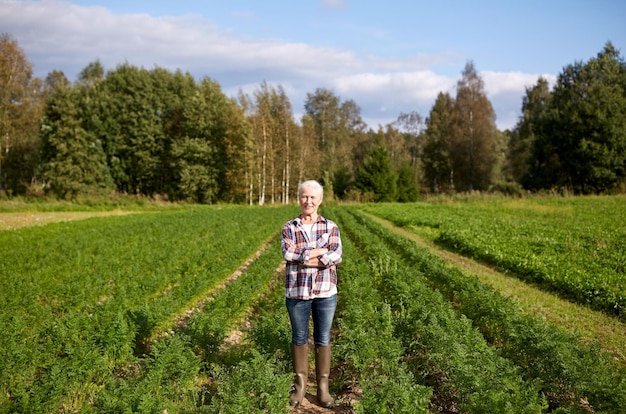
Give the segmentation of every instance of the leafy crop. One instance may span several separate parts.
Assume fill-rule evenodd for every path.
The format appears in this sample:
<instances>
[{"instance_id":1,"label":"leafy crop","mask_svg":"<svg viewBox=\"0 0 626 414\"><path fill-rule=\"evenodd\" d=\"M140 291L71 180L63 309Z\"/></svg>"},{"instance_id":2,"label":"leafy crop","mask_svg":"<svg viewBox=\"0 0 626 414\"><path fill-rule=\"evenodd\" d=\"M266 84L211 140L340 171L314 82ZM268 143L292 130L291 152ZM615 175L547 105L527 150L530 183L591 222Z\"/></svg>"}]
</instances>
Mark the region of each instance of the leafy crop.
<instances>
[{"instance_id":1,"label":"leafy crop","mask_svg":"<svg viewBox=\"0 0 626 414\"><path fill-rule=\"evenodd\" d=\"M3 312L0 316L0 329L5 333L0 339L1 358L0 365L0 407L9 411L48 412L65 407L80 406L93 399L99 388L110 381L110 374L125 366L134 367L137 358L149 352L150 338L201 297L206 296L218 283L229 275L274 234L290 214L288 209L256 209L241 207L217 207L188 211L151 213L137 215L54 224L43 227L0 232L0 238L7 260L0 261L0 278L5 288L0 295ZM84 390L85 384L94 384L90 390ZM115 375L126 375L123 370Z\"/></svg>"},{"instance_id":2,"label":"leafy crop","mask_svg":"<svg viewBox=\"0 0 626 414\"><path fill-rule=\"evenodd\" d=\"M526 382L512 363L498 355L495 349L489 346L466 318L457 315L450 304L436 291L429 288L423 274L407 265L383 240L353 217L343 212L341 221L344 234L348 234L365 256L370 258L371 283L378 289L381 300L378 307L387 303L394 316L392 338L399 339L405 350L405 358L412 361L416 374L422 375L426 381L437 387L444 406L457 406L464 412L493 412L504 413L541 412L544 403L538 392L536 381Z\"/></svg>"},{"instance_id":3,"label":"leafy crop","mask_svg":"<svg viewBox=\"0 0 626 414\"><path fill-rule=\"evenodd\" d=\"M277 230L293 213L292 208L214 207L145 213L0 232L4 260L0 261L0 280L5 287L0 294L0 412L110 412L287 413L291 380L290 327L284 304L283 275L275 273L282 260ZM359 413L423 413L437 411L478 413L621 412L626 404L626 373L597 347L584 348L577 338L542 320L522 314L515 303L394 232L378 224L359 210L365 206L333 206L325 213L339 223L344 243L344 260L339 269L339 299L333 335L332 393ZM596 203L604 198L508 202L498 208L481 205L386 205L365 207L435 239L458 225L461 216L475 232L483 225L486 234L520 232L504 208L516 208L529 222L560 223L561 230L542 230L545 244L554 246L552 256L564 248L561 232L569 228L568 244L581 255L607 257L616 266L613 243L620 241L620 227L610 229L608 217L588 219L589 233L578 235L566 216L603 210ZM579 242L592 236L602 252L588 253ZM256 258L234 279L227 278L252 257ZM234 329L242 330L240 341L226 341ZM496 246L493 251L504 256L510 250ZM473 223L471 208L478 208Z\"/></svg>"},{"instance_id":4,"label":"leafy crop","mask_svg":"<svg viewBox=\"0 0 626 414\"><path fill-rule=\"evenodd\" d=\"M443 204L383 205L369 205L366 210L388 219L401 226L420 231L425 228L435 230L434 241L448 248L479 260L491 263L503 270L540 285L567 298L619 316L623 320L626 305L626 228L623 223L626 212L626 199L622 196L607 197L543 198L512 201L500 200L496 201Z\"/></svg>"},{"instance_id":5,"label":"leafy crop","mask_svg":"<svg viewBox=\"0 0 626 414\"><path fill-rule=\"evenodd\" d=\"M457 269L449 267L427 250L417 248L413 242L375 224L361 214L356 213L360 219L360 224L382 237L403 259L406 264L422 271L427 277L428 284L442 292L449 301L453 301L458 311L469 318L492 344L497 344L499 351L523 370L528 379L540 379L542 391L549 397L551 405L575 410L581 401L588 401L596 409L609 412L619 411L619 407L626 406L626 371L612 365L610 356L595 348L589 350L582 347L574 336L569 335L541 319L522 315L514 303L500 295L491 288L482 284L476 279L465 276Z\"/></svg>"}]
</instances>

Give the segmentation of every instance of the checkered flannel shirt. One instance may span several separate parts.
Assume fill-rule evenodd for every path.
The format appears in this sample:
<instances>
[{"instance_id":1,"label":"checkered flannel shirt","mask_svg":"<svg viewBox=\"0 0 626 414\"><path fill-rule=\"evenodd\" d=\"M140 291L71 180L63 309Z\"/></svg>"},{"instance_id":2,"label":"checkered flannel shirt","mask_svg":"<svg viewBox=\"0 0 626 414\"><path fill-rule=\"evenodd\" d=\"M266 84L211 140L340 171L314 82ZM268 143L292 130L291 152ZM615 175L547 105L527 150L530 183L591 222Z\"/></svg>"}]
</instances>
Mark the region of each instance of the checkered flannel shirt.
<instances>
[{"instance_id":1,"label":"checkered flannel shirt","mask_svg":"<svg viewBox=\"0 0 626 414\"><path fill-rule=\"evenodd\" d=\"M318 214L317 220L313 225L310 238L302 223L300 216L286 223L282 229L282 250L283 256L286 261L286 274L285 295L290 298L308 299L332 290L337 284L337 276L336 265L342 261L342 246L338 226L332 221ZM310 251L314 248L326 248L330 251L318 258L324 267L306 267L301 264L309 260Z\"/></svg>"}]
</instances>

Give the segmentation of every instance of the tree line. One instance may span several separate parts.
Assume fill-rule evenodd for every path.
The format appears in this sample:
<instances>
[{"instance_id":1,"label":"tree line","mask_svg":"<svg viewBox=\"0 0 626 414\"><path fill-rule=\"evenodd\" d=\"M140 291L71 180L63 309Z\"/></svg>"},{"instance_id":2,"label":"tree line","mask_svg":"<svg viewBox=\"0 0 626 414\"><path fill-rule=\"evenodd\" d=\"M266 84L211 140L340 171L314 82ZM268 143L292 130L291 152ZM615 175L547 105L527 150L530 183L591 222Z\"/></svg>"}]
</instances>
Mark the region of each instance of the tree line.
<instances>
[{"instance_id":1,"label":"tree line","mask_svg":"<svg viewBox=\"0 0 626 414\"><path fill-rule=\"evenodd\" d=\"M50 195L66 199L122 193L201 203L285 204L293 200L298 182L318 178L325 186L327 196L354 201L416 201L421 193L449 193L471 191L565 191L577 194L626 192L626 66L617 49L609 41L595 58L566 66L552 89L543 77L525 91L519 121L512 130L498 131L495 122L495 113L485 91L484 82L471 60L467 63L456 86L456 95L440 92L426 118L417 112L401 113L395 122L373 129L364 124L359 106L352 100L343 100L331 90L320 88L307 94L302 117L296 121L291 103L282 87L262 82L251 95L241 91L234 97L225 96L219 84L208 77L198 80L181 70L171 71L158 67L148 70L126 62L107 72L99 61L90 62L71 83L61 71L52 71L45 79L33 78L31 65L12 35L0 35L0 192L6 197L21 195Z\"/></svg>"}]
</instances>

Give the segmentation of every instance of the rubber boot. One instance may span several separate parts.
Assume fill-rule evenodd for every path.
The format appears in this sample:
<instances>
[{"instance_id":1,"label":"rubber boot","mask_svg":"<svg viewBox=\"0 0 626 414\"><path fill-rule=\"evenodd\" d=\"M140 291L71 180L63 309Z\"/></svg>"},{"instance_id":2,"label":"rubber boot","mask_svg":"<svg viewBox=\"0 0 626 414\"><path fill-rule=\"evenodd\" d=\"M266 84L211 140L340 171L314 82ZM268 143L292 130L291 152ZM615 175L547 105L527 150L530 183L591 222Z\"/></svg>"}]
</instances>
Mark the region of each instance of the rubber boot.
<instances>
[{"instance_id":1,"label":"rubber boot","mask_svg":"<svg viewBox=\"0 0 626 414\"><path fill-rule=\"evenodd\" d=\"M304 398L308 376L308 344L296 345L291 344L294 375L294 386L295 390L290 397L290 403L292 406L296 406L300 404Z\"/></svg>"},{"instance_id":2,"label":"rubber boot","mask_svg":"<svg viewBox=\"0 0 626 414\"><path fill-rule=\"evenodd\" d=\"M326 408L330 408L334 406L334 401L329 392L329 378L331 363L331 345L326 346L317 346L315 349L315 363L316 369L317 391L317 400L319 405Z\"/></svg>"}]
</instances>

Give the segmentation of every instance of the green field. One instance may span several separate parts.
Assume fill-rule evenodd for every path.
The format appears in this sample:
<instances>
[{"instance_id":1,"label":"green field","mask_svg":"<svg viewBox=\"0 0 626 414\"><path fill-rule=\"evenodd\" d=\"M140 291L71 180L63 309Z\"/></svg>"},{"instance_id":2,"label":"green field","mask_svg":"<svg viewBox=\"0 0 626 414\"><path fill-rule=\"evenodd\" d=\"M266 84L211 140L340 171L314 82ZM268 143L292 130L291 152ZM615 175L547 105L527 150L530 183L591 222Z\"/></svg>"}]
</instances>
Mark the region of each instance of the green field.
<instances>
[{"instance_id":1,"label":"green field","mask_svg":"<svg viewBox=\"0 0 626 414\"><path fill-rule=\"evenodd\" d=\"M429 237L437 243L449 249L488 263L506 272L541 286L567 298L616 315L626 321L626 196L605 197L502 199L462 203L416 204L408 208L404 205L370 205L366 210L392 221L397 224Z\"/></svg>"},{"instance_id":2,"label":"green field","mask_svg":"<svg viewBox=\"0 0 626 414\"><path fill-rule=\"evenodd\" d=\"M213 206L178 209L134 209L134 214L92 218L0 231L0 280L4 288L0 294L0 413L90 412L137 412L276 413L289 412L290 361L289 350L290 329L283 300L279 231L282 224L298 212L297 206L273 207ZM595 412L622 413L626 405L626 369L598 344L583 344L577 336L539 316L521 312L517 304L458 268L450 267L430 251L372 219L370 213L387 219L441 246L485 262L506 273L562 297L623 320L626 285L624 269L626 198L620 197L502 199L404 204L334 205L321 212L339 223L344 243L344 262L339 271L339 306L335 323L332 386L339 407L335 412L377 413L381 412L560 413Z\"/></svg>"}]
</instances>

